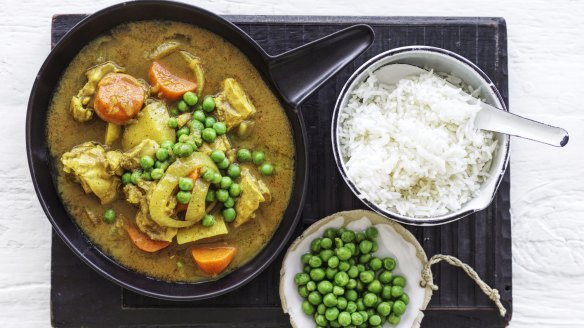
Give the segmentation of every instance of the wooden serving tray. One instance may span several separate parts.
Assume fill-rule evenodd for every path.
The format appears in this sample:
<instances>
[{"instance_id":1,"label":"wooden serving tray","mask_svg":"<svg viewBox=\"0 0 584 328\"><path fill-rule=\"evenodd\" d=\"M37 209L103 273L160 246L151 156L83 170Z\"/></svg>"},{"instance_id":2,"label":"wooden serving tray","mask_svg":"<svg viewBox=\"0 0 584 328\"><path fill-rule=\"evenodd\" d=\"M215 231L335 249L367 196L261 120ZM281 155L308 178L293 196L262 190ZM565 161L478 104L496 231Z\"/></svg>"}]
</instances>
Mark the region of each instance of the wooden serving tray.
<instances>
[{"instance_id":1,"label":"wooden serving tray","mask_svg":"<svg viewBox=\"0 0 584 328\"><path fill-rule=\"evenodd\" d=\"M493 80L508 105L507 54L506 22L501 18L398 17L260 16L226 16L244 30L271 54L278 54L356 23L367 23L375 29L376 39L372 47L304 103L302 110L308 133L310 178L302 221L297 230L298 234L311 223L334 212L365 207L346 186L336 168L331 147L330 130L332 112L337 95L351 73L368 59L385 50L405 45L428 45L440 47L459 53L479 66ZM57 236L53 233L51 279L51 321L55 327L142 327L146 326L167 327L290 327L288 316L281 311L278 293L280 258L251 283L229 294L213 299L194 302L172 302L148 298L125 290L101 277L78 259ZM494 202L484 211L450 224L436 227L407 227L421 242L428 256L438 253L454 255L472 266L487 283L499 290L503 304L508 310L506 317L501 318L493 304L463 272L444 264L435 265L433 273L440 290L435 293L425 314L422 327L505 327L511 318L512 310L511 234L509 206L509 171L508 169ZM85 15L55 15L52 22L52 41L53 45Z\"/></svg>"}]
</instances>

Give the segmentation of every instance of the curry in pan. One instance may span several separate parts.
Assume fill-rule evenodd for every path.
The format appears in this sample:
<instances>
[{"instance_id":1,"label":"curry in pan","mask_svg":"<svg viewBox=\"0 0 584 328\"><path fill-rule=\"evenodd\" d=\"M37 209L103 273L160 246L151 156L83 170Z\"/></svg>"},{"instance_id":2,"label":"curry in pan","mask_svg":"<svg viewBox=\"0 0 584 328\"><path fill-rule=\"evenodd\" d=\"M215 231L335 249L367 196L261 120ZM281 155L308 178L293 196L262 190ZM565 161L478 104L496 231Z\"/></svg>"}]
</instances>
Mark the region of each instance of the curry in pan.
<instances>
[{"instance_id":1,"label":"curry in pan","mask_svg":"<svg viewBox=\"0 0 584 328\"><path fill-rule=\"evenodd\" d=\"M284 110L254 67L236 47L209 31L182 23L163 21L133 22L117 27L87 45L68 66L54 94L47 124L47 134L59 193L71 216L92 242L124 266L155 278L171 281L200 281L219 277L241 266L261 250L278 226L289 200L294 178L294 148L291 129Z\"/></svg>"}]
</instances>

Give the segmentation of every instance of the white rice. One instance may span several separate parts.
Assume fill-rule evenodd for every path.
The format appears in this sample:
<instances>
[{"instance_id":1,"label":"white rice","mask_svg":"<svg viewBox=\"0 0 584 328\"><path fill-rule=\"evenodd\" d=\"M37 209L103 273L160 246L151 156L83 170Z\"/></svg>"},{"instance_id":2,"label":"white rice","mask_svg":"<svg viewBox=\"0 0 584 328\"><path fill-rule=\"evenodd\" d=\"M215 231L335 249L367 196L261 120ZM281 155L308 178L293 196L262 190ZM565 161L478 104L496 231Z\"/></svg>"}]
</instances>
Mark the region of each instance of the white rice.
<instances>
[{"instance_id":1,"label":"white rice","mask_svg":"<svg viewBox=\"0 0 584 328\"><path fill-rule=\"evenodd\" d=\"M492 133L475 129L473 125L474 117L481 107L476 99L458 89L448 86L445 81L431 73L400 80L397 85L382 85L373 74L354 89L346 106L341 109L339 134L341 149L348 175L365 197L379 206L409 217L434 217L455 211L478 194L481 184L487 178L493 154L497 144Z\"/></svg>"}]
</instances>

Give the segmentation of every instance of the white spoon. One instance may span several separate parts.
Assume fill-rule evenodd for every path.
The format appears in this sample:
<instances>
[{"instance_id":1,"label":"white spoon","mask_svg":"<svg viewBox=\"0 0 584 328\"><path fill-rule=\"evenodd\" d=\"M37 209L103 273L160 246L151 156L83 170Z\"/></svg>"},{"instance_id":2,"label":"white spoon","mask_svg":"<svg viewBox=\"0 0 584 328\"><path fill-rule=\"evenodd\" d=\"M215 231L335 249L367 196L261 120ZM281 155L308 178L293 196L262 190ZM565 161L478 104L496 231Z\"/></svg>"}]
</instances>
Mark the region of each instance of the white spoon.
<instances>
[{"instance_id":1,"label":"white spoon","mask_svg":"<svg viewBox=\"0 0 584 328\"><path fill-rule=\"evenodd\" d=\"M552 126L538 122L513 114L479 101L481 108L474 121L475 126L479 129L502 133L527 139L547 144L558 147L563 147L568 143L569 137L568 132L561 128ZM390 64L382 67L375 71L375 75L380 83L387 84L397 84L398 81L406 77L428 73L428 71L419 67L407 64ZM451 87L459 88L447 82Z\"/></svg>"}]
</instances>

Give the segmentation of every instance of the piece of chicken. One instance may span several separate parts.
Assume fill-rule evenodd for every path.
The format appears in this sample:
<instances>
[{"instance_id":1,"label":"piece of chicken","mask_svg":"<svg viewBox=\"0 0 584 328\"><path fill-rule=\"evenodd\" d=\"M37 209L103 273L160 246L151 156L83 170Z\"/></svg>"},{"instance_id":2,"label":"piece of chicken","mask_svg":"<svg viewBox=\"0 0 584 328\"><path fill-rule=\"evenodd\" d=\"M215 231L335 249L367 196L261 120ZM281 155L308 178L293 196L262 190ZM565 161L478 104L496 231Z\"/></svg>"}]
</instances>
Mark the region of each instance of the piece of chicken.
<instances>
[{"instance_id":1,"label":"piece of chicken","mask_svg":"<svg viewBox=\"0 0 584 328\"><path fill-rule=\"evenodd\" d=\"M260 204L271 200L271 195L269 189L262 180L257 178L251 173L247 167L242 167L241 172L241 178L239 184L241 188L241 195L236 203L235 208L237 216L233 226L237 227L245 223L254 218L255 218L257 209L259 208Z\"/></svg>"},{"instance_id":2,"label":"piece of chicken","mask_svg":"<svg viewBox=\"0 0 584 328\"><path fill-rule=\"evenodd\" d=\"M102 204L107 204L115 199L117 195L117 190L120 184L120 179L115 173L116 169L115 164L111 163L104 148L100 145L93 142L85 142L62 155L61 160L64 172L72 174L81 185L86 193L94 193L100 200ZM116 156L110 157L115 158Z\"/></svg>"},{"instance_id":3,"label":"piece of chicken","mask_svg":"<svg viewBox=\"0 0 584 328\"><path fill-rule=\"evenodd\" d=\"M113 62L109 61L95 66L87 70L85 74L87 78L87 82L79 91L76 96L73 96L70 103L70 111L74 119L79 122L86 122L93 118L94 110L89 106L91 99L95 94L98 82L108 73L116 72L122 72L125 70Z\"/></svg>"},{"instance_id":4,"label":"piece of chicken","mask_svg":"<svg viewBox=\"0 0 584 328\"><path fill-rule=\"evenodd\" d=\"M157 150L158 150L159 146L157 142L153 140L149 139L144 139L137 145L126 152L122 153L122 158L120 159L120 163L121 167L129 171L136 169L140 167L140 160L143 156L147 156L154 157Z\"/></svg>"},{"instance_id":5,"label":"piece of chicken","mask_svg":"<svg viewBox=\"0 0 584 328\"><path fill-rule=\"evenodd\" d=\"M223 89L215 99L218 119L226 124L228 131L239 125L256 112L256 108L251 101L248 96L238 82L232 78L227 78L222 83Z\"/></svg>"}]
</instances>

